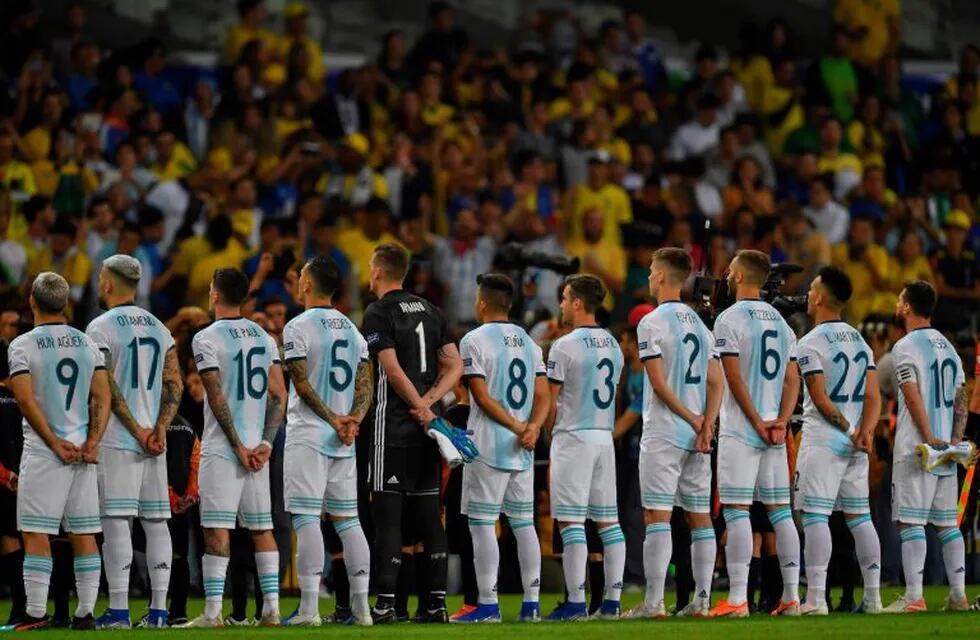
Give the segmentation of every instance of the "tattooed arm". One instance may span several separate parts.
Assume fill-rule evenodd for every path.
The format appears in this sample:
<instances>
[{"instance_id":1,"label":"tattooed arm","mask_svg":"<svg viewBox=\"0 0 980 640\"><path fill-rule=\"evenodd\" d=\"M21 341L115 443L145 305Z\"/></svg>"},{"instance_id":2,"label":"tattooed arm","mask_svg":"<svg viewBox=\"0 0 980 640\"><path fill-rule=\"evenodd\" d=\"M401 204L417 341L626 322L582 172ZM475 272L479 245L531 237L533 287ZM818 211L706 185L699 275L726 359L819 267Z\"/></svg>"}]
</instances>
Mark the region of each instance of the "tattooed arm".
<instances>
[{"instance_id":1,"label":"tattooed arm","mask_svg":"<svg viewBox=\"0 0 980 640\"><path fill-rule=\"evenodd\" d=\"M371 404L374 386L373 369L370 362L366 361L361 361L358 366L356 376L354 398L353 404L351 410L351 418L359 424L362 422Z\"/></svg>"},{"instance_id":2,"label":"tattooed arm","mask_svg":"<svg viewBox=\"0 0 980 640\"><path fill-rule=\"evenodd\" d=\"M968 407L969 403L969 396L966 386L961 386L957 388L954 400L954 422L951 440L951 444L956 445L962 440L965 432L969 415Z\"/></svg>"},{"instance_id":3,"label":"tattooed arm","mask_svg":"<svg viewBox=\"0 0 980 640\"><path fill-rule=\"evenodd\" d=\"M303 357L286 362L286 368L294 389L299 397L316 415L329 424L337 431L340 427L338 416L326 404L313 388L307 377L307 360Z\"/></svg>"},{"instance_id":4,"label":"tattooed arm","mask_svg":"<svg viewBox=\"0 0 980 640\"><path fill-rule=\"evenodd\" d=\"M161 453L165 449L166 431L177 412L183 391L182 376L175 347L171 347L165 355L160 406L154 431Z\"/></svg>"},{"instance_id":5,"label":"tattooed arm","mask_svg":"<svg viewBox=\"0 0 980 640\"><path fill-rule=\"evenodd\" d=\"M268 397L266 402L265 425L260 444L251 453L250 458L253 470L257 471L261 470L271 457L272 445L283 422L286 402L286 395L285 384L281 365L277 362L271 366L269 373Z\"/></svg>"},{"instance_id":6,"label":"tattooed arm","mask_svg":"<svg viewBox=\"0 0 980 640\"><path fill-rule=\"evenodd\" d=\"M90 406L88 436L81 449L82 460L87 463L94 464L98 462L98 447L107 425L111 408L111 393L108 372L103 369L97 369L93 374L90 391L89 405Z\"/></svg>"},{"instance_id":7,"label":"tattooed arm","mask_svg":"<svg viewBox=\"0 0 980 640\"><path fill-rule=\"evenodd\" d=\"M220 377L218 369L209 369L200 373L201 380L205 390L206 400L219 426L242 465L249 469L253 468L249 457L250 451L241 443L232 418L231 412L221 386Z\"/></svg>"},{"instance_id":8,"label":"tattooed arm","mask_svg":"<svg viewBox=\"0 0 980 640\"><path fill-rule=\"evenodd\" d=\"M110 393L110 405L112 413L117 417L123 426L136 440L145 451L149 451L148 438L153 434L152 430L139 424L131 412L112 374L107 374ZM113 370L112 355L108 349L101 351L104 355L106 369L108 373Z\"/></svg>"},{"instance_id":9,"label":"tattooed arm","mask_svg":"<svg viewBox=\"0 0 980 640\"><path fill-rule=\"evenodd\" d=\"M814 405L823 416L836 428L846 433L850 430L852 426L830 399L826 390L826 380L824 374L819 372L814 372L805 375L805 381L812 401Z\"/></svg>"}]
</instances>

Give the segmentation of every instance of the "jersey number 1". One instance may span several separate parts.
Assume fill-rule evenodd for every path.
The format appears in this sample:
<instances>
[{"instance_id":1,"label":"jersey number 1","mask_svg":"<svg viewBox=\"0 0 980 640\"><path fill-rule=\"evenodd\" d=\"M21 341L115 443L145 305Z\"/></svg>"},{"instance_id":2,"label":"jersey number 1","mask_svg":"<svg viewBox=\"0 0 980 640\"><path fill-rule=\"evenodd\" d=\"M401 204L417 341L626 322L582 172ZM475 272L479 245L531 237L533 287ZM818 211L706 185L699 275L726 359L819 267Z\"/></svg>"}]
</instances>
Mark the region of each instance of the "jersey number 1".
<instances>
[{"instance_id":1,"label":"jersey number 1","mask_svg":"<svg viewBox=\"0 0 980 640\"><path fill-rule=\"evenodd\" d=\"M423 324L420 321L415 330L418 336L419 341L420 363L420 373L427 373L426 342Z\"/></svg>"}]
</instances>

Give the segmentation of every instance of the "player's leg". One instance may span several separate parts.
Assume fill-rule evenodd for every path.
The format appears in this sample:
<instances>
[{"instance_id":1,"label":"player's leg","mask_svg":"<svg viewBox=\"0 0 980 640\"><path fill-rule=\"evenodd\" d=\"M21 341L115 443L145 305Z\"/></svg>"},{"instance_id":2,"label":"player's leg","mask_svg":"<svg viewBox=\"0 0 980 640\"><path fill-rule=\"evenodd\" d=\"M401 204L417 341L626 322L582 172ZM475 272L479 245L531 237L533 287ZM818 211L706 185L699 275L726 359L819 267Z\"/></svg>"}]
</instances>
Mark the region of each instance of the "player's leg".
<instances>
[{"instance_id":1,"label":"player's leg","mask_svg":"<svg viewBox=\"0 0 980 640\"><path fill-rule=\"evenodd\" d=\"M3 511L0 516L5 522L4 535L0 536L0 573L9 590L11 605L6 625L11 626L21 621L26 612L26 597L23 581L24 550L20 538L16 533L16 499L12 495L10 500L0 501L0 507ZM7 523L8 518L13 522Z\"/></svg>"},{"instance_id":2,"label":"player's leg","mask_svg":"<svg viewBox=\"0 0 980 640\"><path fill-rule=\"evenodd\" d=\"M587 516L592 472L597 456L596 448L583 445L572 438L557 434L553 440L550 453L551 459L550 489L551 493L551 516L557 520L563 548L562 561L568 601L549 615L548 620L581 619L588 615L585 603L585 589L587 554L587 544L584 524Z\"/></svg>"},{"instance_id":3,"label":"player's leg","mask_svg":"<svg viewBox=\"0 0 980 640\"><path fill-rule=\"evenodd\" d=\"M424 621L438 623L449 622L445 601L447 582L448 560L448 545L441 515L440 493L443 461L435 441L428 441L420 450L413 465L414 477L409 476L410 488L408 492L412 511L416 514L416 521L427 558L427 583L424 588L428 591L420 593L420 610L424 601Z\"/></svg>"},{"instance_id":4,"label":"player's leg","mask_svg":"<svg viewBox=\"0 0 980 640\"><path fill-rule=\"evenodd\" d=\"M463 623L482 621L489 616L499 619L499 612L497 592L497 581L499 566L499 547L496 535L496 524L504 501L509 473L488 466L478 461L464 467L462 482L462 508L468 517L468 528L473 544L473 559L478 591L477 609L460 617L457 621Z\"/></svg>"},{"instance_id":5,"label":"player's leg","mask_svg":"<svg viewBox=\"0 0 980 640\"><path fill-rule=\"evenodd\" d=\"M963 536L957 525L956 501L957 497L957 475L954 474L937 478L937 487L928 521L935 526L942 545L942 553L948 581L950 589L945 608L948 611L962 611L970 609L965 590L965 548Z\"/></svg>"},{"instance_id":6,"label":"player's leg","mask_svg":"<svg viewBox=\"0 0 980 640\"><path fill-rule=\"evenodd\" d=\"M807 581L806 601L801 607L802 615L827 615L826 588L828 569L832 554L832 535L828 522L837 500L841 478L847 467L845 458L841 458L819 447L804 445L799 453L794 487L796 491L796 503L802 511L802 522L805 539L804 553Z\"/></svg>"},{"instance_id":7,"label":"player's leg","mask_svg":"<svg viewBox=\"0 0 980 640\"><path fill-rule=\"evenodd\" d=\"M615 458L615 451L611 442L599 447L593 473L588 505L589 517L596 523L603 548L605 581L602 606L598 614L599 618L618 618L620 614L620 603L625 565L626 551L625 538L619 523Z\"/></svg>"},{"instance_id":8,"label":"player's leg","mask_svg":"<svg viewBox=\"0 0 980 640\"><path fill-rule=\"evenodd\" d=\"M307 446L287 446L284 452L284 498L286 509L291 515L292 524L296 538L296 566L301 597L299 607L296 613L287 617L283 622L285 626L318 626L321 622L319 611L319 589L325 560L324 541L320 525L327 482L327 457Z\"/></svg>"},{"instance_id":9,"label":"player's leg","mask_svg":"<svg viewBox=\"0 0 980 640\"><path fill-rule=\"evenodd\" d=\"M168 625L173 626L187 623L187 603L190 584L189 543L190 518L188 511L178 514L174 514L167 524L170 531L172 543L173 563L169 588L170 598L170 604L168 614Z\"/></svg>"},{"instance_id":10,"label":"player's leg","mask_svg":"<svg viewBox=\"0 0 980 640\"><path fill-rule=\"evenodd\" d=\"M880 597L881 549L878 534L872 522L868 498L869 486L868 480L869 470L868 456L862 455L850 459L840 486L839 497L844 513L848 528L854 540L856 556L862 576L864 596L859 609L866 613L879 613L882 608Z\"/></svg>"},{"instance_id":11,"label":"player's leg","mask_svg":"<svg viewBox=\"0 0 980 640\"><path fill-rule=\"evenodd\" d=\"M800 547L800 536L793 518L790 506L790 488L788 462L785 448L772 448L764 450L761 464L758 488L762 502L765 504L769 520L775 532L777 552L783 584L782 600L772 614L779 615L799 615L799 575L801 558Z\"/></svg>"},{"instance_id":12,"label":"player's leg","mask_svg":"<svg viewBox=\"0 0 980 640\"><path fill-rule=\"evenodd\" d=\"M167 615L167 599L173 563L173 547L167 522L171 516L167 480L166 457L161 455L144 459L142 465L142 478L140 489L139 515L146 540L146 560L149 576L151 595L148 614L142 624L152 627L162 627L166 625Z\"/></svg>"},{"instance_id":13,"label":"player's leg","mask_svg":"<svg viewBox=\"0 0 980 640\"><path fill-rule=\"evenodd\" d=\"M28 629L35 625L44 624L47 619L47 609L48 593L53 565L49 536L48 532L36 531L29 531L22 528L22 534L25 556L23 567L23 579L26 598L26 618L22 622ZM39 525L32 525L32 528L39 528Z\"/></svg>"},{"instance_id":14,"label":"player's leg","mask_svg":"<svg viewBox=\"0 0 980 640\"><path fill-rule=\"evenodd\" d=\"M905 577L906 589L905 594L885 609L886 612L913 612L925 610L922 587L923 579L922 574L925 564L927 549L925 528L935 492L937 477L923 471L914 461L895 461L893 469L893 502L895 509L893 515L895 519L901 541L903 573Z\"/></svg>"},{"instance_id":15,"label":"player's leg","mask_svg":"<svg viewBox=\"0 0 980 640\"><path fill-rule=\"evenodd\" d=\"M74 566L75 584L78 602L72 623L72 629L96 629L94 614L102 568L102 563L95 537L101 530L99 512L98 481L96 465L81 464L72 466L73 480L69 490L65 512L67 523L66 529L69 533L74 555Z\"/></svg>"},{"instance_id":16,"label":"player's leg","mask_svg":"<svg viewBox=\"0 0 980 640\"><path fill-rule=\"evenodd\" d=\"M695 596L692 602L682 610L695 617L706 617L710 612L712 578L717 552L714 528L710 516L711 484L711 464L709 455L700 453L691 452L686 454L679 481L678 491L681 504L685 511L686 521L691 533L691 564L695 587Z\"/></svg>"},{"instance_id":17,"label":"player's leg","mask_svg":"<svg viewBox=\"0 0 980 640\"><path fill-rule=\"evenodd\" d=\"M263 595L262 614L259 622L260 626L278 626L280 622L279 608L280 562L279 552L272 530L271 494L269 472L270 466L266 465L260 471L248 472L245 478L244 489L241 501L240 516L246 527L251 530L255 550L254 555L260 588Z\"/></svg>"},{"instance_id":18,"label":"player's leg","mask_svg":"<svg viewBox=\"0 0 980 640\"><path fill-rule=\"evenodd\" d=\"M751 448L732 437L720 437L718 448L718 485L727 531L725 550L730 585L728 598L719 603L711 612L712 617L734 616L743 617L748 616L747 590L749 574L749 564L752 558L753 546L752 529L749 518L749 510L752 502L763 450Z\"/></svg>"},{"instance_id":19,"label":"player's leg","mask_svg":"<svg viewBox=\"0 0 980 640\"><path fill-rule=\"evenodd\" d=\"M326 509L332 517L334 528L342 543L344 561L351 594L351 610L354 623L365 627L372 623L368 598L371 561L370 550L358 516L356 473L356 459L352 457L328 459L328 468L325 498Z\"/></svg>"},{"instance_id":20,"label":"player's leg","mask_svg":"<svg viewBox=\"0 0 980 640\"><path fill-rule=\"evenodd\" d=\"M130 568L133 560L132 532L131 527L132 519L138 515L141 466L134 452L103 447L100 451L99 462L97 469L104 541L102 547L109 598L108 610L98 618L97 625L100 629L125 628L130 627L129 602Z\"/></svg>"},{"instance_id":21,"label":"player's leg","mask_svg":"<svg viewBox=\"0 0 980 640\"><path fill-rule=\"evenodd\" d=\"M539 605L541 562L540 542L534 523L534 475L533 466L523 471L510 472L504 497L503 510L507 517L516 540L523 592L522 610L519 619L523 621L535 621L541 618Z\"/></svg>"},{"instance_id":22,"label":"player's leg","mask_svg":"<svg viewBox=\"0 0 980 640\"><path fill-rule=\"evenodd\" d=\"M376 600L373 612L374 622L379 623L395 622L394 609L399 570L402 563L401 543L402 539L402 515L404 496L398 491L384 491L374 490L371 497L372 514L375 530L374 546L376 571Z\"/></svg>"}]
</instances>

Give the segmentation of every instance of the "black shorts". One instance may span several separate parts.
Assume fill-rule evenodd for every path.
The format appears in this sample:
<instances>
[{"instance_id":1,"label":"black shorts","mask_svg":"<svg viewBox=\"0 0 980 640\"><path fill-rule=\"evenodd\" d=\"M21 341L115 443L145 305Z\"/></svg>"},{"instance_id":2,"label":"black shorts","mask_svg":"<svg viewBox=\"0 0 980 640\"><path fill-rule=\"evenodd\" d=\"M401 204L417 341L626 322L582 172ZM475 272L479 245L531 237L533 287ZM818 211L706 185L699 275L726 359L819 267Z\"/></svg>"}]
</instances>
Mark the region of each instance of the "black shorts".
<instances>
[{"instance_id":1,"label":"black shorts","mask_svg":"<svg viewBox=\"0 0 980 640\"><path fill-rule=\"evenodd\" d=\"M435 442L431 441L420 446L403 447L385 446L373 448L369 474L371 492L393 492L408 496L431 495L439 495L441 483L441 469L442 459Z\"/></svg>"},{"instance_id":2,"label":"black shorts","mask_svg":"<svg viewBox=\"0 0 980 640\"><path fill-rule=\"evenodd\" d=\"M17 526L17 521L16 494L10 492L0 487L0 537L7 537L18 538L19 534Z\"/></svg>"}]
</instances>

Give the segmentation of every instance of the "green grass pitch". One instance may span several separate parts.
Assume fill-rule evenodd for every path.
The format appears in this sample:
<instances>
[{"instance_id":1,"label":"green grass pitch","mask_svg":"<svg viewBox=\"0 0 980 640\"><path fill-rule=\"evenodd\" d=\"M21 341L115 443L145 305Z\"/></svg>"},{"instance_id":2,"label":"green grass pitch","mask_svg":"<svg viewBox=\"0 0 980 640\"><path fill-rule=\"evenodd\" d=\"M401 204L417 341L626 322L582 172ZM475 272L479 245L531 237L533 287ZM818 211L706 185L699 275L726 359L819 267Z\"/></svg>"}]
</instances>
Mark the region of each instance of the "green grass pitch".
<instances>
[{"instance_id":1,"label":"green grass pitch","mask_svg":"<svg viewBox=\"0 0 980 640\"><path fill-rule=\"evenodd\" d=\"M827 618L773 619L767 616L754 616L746 620L686 620L591 622L525 625L508 623L497 625L477 625L465 627L403 624L366 629L328 624L318 629L289 629L227 628L219 630L149 630L131 632L164 640L191 640L210 638L221 640L256 638L298 638L311 635L323 636L392 638L410 640L420 638L464 638L468 640L514 640L515 633L527 640L536 638L570 640L582 639L597 640L649 637L736 640L796 640L844 638L886 638L891 639L932 637L945 639L964 638L980 639L980 612L939 614L946 595L945 587L926 588L926 598L931 611L923 614L866 616L835 614ZM513 619L520 610L520 595L502 595L501 606L505 619ZM69 633L63 629L31 633L30 637L64 637ZM559 598L555 594L542 594L542 608L545 615ZM898 588L885 588L882 593L884 604L888 604L902 591ZM296 607L297 598L283 598L281 609L285 616ZM134 621L141 615L146 602L138 600L132 602ZM624 606L631 606L640 600L640 593L624 594ZM190 615L200 613L204 601L197 599L190 603ZM333 612L333 601L321 601L321 613ZM0 618L6 619L9 602L0 601ZM450 611L460 606L462 597L449 598ZM968 587L968 594L975 598L977 587ZM128 636L130 632L111 632L113 636ZM103 610L106 602L99 602L97 613ZM672 603L674 594L668 594L668 602Z\"/></svg>"}]
</instances>

